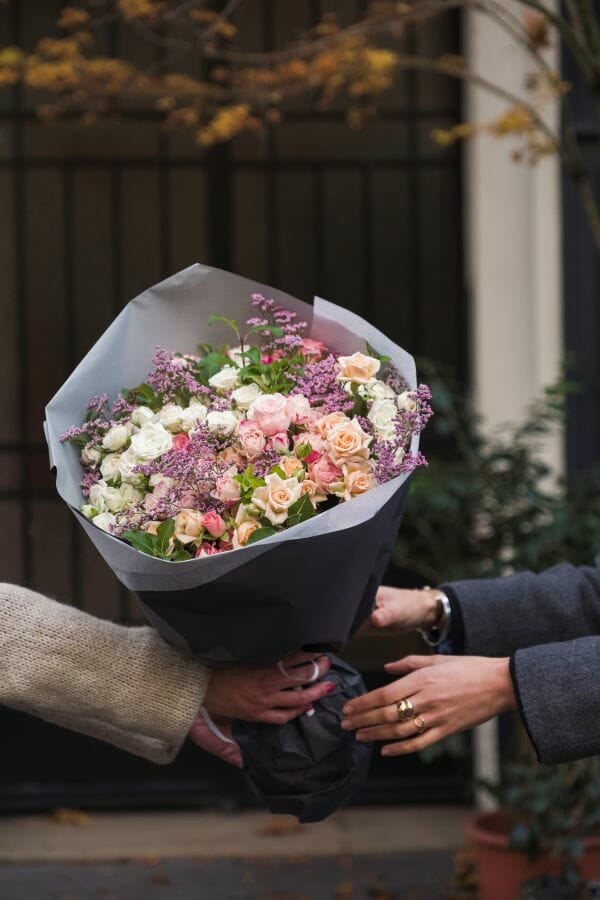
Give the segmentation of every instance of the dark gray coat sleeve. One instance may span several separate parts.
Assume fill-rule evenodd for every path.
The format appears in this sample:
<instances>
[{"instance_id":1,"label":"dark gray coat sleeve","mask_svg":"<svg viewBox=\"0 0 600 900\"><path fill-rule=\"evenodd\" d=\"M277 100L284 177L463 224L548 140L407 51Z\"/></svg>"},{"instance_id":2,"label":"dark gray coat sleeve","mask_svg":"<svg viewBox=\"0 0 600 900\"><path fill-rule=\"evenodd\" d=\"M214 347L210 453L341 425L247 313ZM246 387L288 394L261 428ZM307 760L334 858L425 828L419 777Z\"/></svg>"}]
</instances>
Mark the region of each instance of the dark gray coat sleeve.
<instances>
[{"instance_id":1,"label":"dark gray coat sleeve","mask_svg":"<svg viewBox=\"0 0 600 900\"><path fill-rule=\"evenodd\" d=\"M549 764L565 762L600 753L600 556L593 567L578 567L563 563L538 575L524 573L500 579L465 581L445 586L452 604L452 629L450 637L453 652L489 656L511 656L511 673L519 712L541 762Z\"/></svg>"},{"instance_id":2,"label":"dark gray coat sleeve","mask_svg":"<svg viewBox=\"0 0 600 900\"><path fill-rule=\"evenodd\" d=\"M452 627L451 640L454 651L470 655L509 656L519 649L552 642L565 641L600 634L600 556L594 566L575 567L570 564L560 564L538 575L526 572L502 578L454 582L444 587L450 598L452 609Z\"/></svg>"}]
</instances>

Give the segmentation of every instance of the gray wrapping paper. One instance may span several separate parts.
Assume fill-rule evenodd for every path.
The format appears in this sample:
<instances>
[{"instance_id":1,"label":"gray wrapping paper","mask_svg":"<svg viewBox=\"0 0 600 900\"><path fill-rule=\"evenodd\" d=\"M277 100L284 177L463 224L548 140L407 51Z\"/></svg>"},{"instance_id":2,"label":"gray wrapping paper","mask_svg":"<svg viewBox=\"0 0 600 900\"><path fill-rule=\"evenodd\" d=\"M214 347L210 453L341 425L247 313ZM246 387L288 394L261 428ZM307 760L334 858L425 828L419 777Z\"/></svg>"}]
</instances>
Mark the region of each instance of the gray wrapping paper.
<instances>
[{"instance_id":1,"label":"gray wrapping paper","mask_svg":"<svg viewBox=\"0 0 600 900\"><path fill-rule=\"evenodd\" d=\"M81 468L76 447L59 442L61 433L81 421L88 397L105 392L113 400L122 388L142 382L152 367L152 357L157 344L171 351L194 352L201 341L217 344L228 341L230 334L221 322L209 327L208 318L214 312L243 321L251 314L250 295L258 292L295 311L308 322L310 336L345 354L364 349L366 340L381 354L389 356L412 390L417 387L414 359L361 317L317 297L312 306L268 286L197 263L145 291L126 306L48 404L44 426L59 493L120 581L137 595L152 623L168 641L213 665L233 663L270 663L303 646L339 648L369 614L399 526L406 496L407 474L254 545L213 556L176 563L150 557L91 524L79 513ZM417 452L419 436L415 436L410 450Z\"/></svg>"}]
</instances>

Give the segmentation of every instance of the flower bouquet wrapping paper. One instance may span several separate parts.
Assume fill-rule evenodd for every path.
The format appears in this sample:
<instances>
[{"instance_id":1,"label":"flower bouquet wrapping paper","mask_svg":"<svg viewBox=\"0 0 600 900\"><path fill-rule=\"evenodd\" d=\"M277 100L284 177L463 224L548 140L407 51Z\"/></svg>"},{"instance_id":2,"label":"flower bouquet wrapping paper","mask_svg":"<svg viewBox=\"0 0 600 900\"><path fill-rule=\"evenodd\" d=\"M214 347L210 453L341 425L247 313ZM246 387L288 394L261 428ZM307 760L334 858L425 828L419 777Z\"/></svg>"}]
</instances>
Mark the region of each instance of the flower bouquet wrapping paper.
<instances>
[{"instance_id":1,"label":"flower bouquet wrapping paper","mask_svg":"<svg viewBox=\"0 0 600 900\"><path fill-rule=\"evenodd\" d=\"M409 471L287 529L237 549L174 562L148 555L91 522L81 512L81 463L78 448L60 439L80 419L90 397L101 391L116 398L125 386L141 383L148 372L157 346L166 346L184 354L194 354L200 342L226 343L230 337L224 319L246 319L249 296L263 294L306 321L309 338L345 355L365 350L365 342L391 361L410 391L417 389L414 359L361 317L317 297L312 305L230 273L196 263L144 292L125 307L48 404L44 426L57 489L116 576L137 597L152 624L166 640L210 665L269 664L299 649L339 650L369 615L394 542L406 500ZM292 741L296 773L285 785L285 795L293 795L294 776L301 794L303 785L314 784L321 799L313 805L281 800L270 807L299 813L305 821L324 817L349 795L349 786L362 780L366 761L354 752L332 752L350 746L331 710L363 687L343 663L340 676L347 688L312 718L303 717L302 725L284 726L267 741L268 726L242 725L239 729L244 756L250 767L268 758L268 747ZM338 777L331 777L332 790L326 790L318 777L319 758L330 773L338 766ZM414 433L408 453L418 457L419 436ZM220 318L209 327L209 318L216 312ZM346 786L336 794L334 784ZM268 799L267 787L259 790Z\"/></svg>"}]
</instances>

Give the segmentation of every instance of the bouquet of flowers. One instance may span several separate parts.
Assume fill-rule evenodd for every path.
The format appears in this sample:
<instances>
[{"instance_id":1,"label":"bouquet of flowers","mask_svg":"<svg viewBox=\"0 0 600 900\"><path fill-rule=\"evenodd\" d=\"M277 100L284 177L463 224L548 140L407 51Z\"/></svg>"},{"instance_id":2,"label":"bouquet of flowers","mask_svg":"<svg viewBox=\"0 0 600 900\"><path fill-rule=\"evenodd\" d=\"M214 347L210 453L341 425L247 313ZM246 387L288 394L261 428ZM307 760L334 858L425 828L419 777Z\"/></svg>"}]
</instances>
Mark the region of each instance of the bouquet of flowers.
<instances>
[{"instance_id":1,"label":"bouquet of flowers","mask_svg":"<svg viewBox=\"0 0 600 900\"><path fill-rule=\"evenodd\" d=\"M256 311L242 330L236 321L212 314L208 322L225 321L235 337L235 346L202 344L195 355L156 349L152 368L143 384L124 390L110 405L106 394L90 399L86 421L65 431L60 439L81 446L83 515L98 527L130 543L137 550L175 563L239 549L299 524L331 506L358 496L424 463L422 454L410 452L411 439L422 430L431 414L427 387L411 390L388 358L379 356L370 346L346 356L305 335L307 325L296 313L255 292L251 299Z\"/></svg>"},{"instance_id":2,"label":"bouquet of flowers","mask_svg":"<svg viewBox=\"0 0 600 900\"><path fill-rule=\"evenodd\" d=\"M312 305L235 275L195 264L141 294L126 306L46 407L45 431L59 492L120 581L135 594L156 630L168 641L211 665L272 664L299 650L339 650L370 614L402 518L411 470L425 462L419 451L419 435L431 413L427 388L418 386L413 358L365 320L317 297ZM312 717L304 715L284 726L234 722L233 732L242 749L247 779L271 810L294 813L305 822L322 819L353 794L366 776L371 749L340 728L343 703L365 689L358 673L339 659L328 675L339 689L319 702Z\"/></svg>"}]
</instances>

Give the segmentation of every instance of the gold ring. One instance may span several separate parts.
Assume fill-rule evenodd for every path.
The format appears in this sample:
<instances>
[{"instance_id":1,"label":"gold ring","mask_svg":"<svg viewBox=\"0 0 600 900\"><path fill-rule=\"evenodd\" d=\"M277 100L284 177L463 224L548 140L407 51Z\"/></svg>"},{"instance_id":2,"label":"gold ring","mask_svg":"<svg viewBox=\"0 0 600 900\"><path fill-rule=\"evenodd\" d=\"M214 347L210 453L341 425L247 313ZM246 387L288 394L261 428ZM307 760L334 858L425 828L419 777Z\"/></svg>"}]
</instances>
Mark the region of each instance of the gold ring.
<instances>
[{"instance_id":1,"label":"gold ring","mask_svg":"<svg viewBox=\"0 0 600 900\"><path fill-rule=\"evenodd\" d=\"M396 704L398 719L401 722L407 721L415 716L415 712L411 700L407 698L401 700Z\"/></svg>"},{"instance_id":2,"label":"gold ring","mask_svg":"<svg viewBox=\"0 0 600 900\"><path fill-rule=\"evenodd\" d=\"M419 715L414 718L414 723L417 729L417 733L420 734L424 733L427 729L427 726L422 716Z\"/></svg>"}]
</instances>

